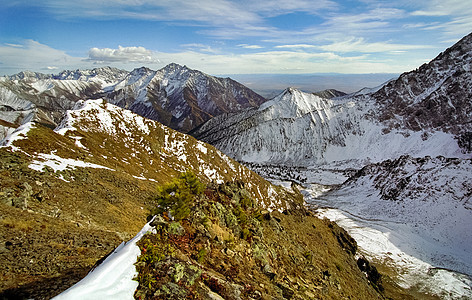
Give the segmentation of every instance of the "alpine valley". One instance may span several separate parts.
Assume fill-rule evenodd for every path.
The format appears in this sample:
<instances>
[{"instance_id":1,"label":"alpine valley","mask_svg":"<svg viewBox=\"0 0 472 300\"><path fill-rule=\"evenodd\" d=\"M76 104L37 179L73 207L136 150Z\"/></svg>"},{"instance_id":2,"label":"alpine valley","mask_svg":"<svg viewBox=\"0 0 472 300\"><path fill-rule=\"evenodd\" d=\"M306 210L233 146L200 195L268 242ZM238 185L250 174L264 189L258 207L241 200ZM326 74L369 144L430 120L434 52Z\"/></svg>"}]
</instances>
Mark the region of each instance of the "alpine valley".
<instances>
[{"instance_id":1,"label":"alpine valley","mask_svg":"<svg viewBox=\"0 0 472 300\"><path fill-rule=\"evenodd\" d=\"M109 67L86 70L64 71L55 75L26 72L0 78L0 299L12 299L140 299L472 299L472 81L472 33L428 63L380 86L346 95L333 89L310 94L291 87L269 101L232 79L215 77L173 63L156 72L144 67L129 72Z\"/></svg>"}]
</instances>

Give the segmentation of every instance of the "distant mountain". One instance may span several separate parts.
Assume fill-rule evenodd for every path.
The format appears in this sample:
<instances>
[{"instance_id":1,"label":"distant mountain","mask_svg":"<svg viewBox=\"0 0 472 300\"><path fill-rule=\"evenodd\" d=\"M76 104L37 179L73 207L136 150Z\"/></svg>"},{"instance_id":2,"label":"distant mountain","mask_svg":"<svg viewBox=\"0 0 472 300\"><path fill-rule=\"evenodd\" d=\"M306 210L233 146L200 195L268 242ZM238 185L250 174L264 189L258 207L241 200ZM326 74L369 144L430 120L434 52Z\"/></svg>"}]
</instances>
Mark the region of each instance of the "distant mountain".
<instances>
[{"instance_id":1,"label":"distant mountain","mask_svg":"<svg viewBox=\"0 0 472 300\"><path fill-rule=\"evenodd\" d=\"M333 89L329 89L321 91L312 93L322 98L330 99L347 95L346 93Z\"/></svg>"},{"instance_id":2,"label":"distant mountain","mask_svg":"<svg viewBox=\"0 0 472 300\"><path fill-rule=\"evenodd\" d=\"M127 74L128 72L114 68L105 67L91 70L85 70L65 71L57 75L48 75L30 72L22 72L16 75L0 78L0 119L18 126L33 120L54 128L62 118L64 114L68 109L72 109L77 101L84 99L96 98L106 86Z\"/></svg>"},{"instance_id":3,"label":"distant mountain","mask_svg":"<svg viewBox=\"0 0 472 300\"><path fill-rule=\"evenodd\" d=\"M237 82L228 78L217 78L189 68L175 64L171 64L160 70L155 71L145 68L136 69L131 72L108 67L85 70L64 71L56 75L49 75L25 71L15 75L0 78L0 119L18 125L34 120L53 127L57 125L66 110L72 109L77 101L90 99L103 98L112 103L131 110L146 117L160 122L175 129L185 132L192 129L211 118L222 113L239 111L245 108L259 106L265 99ZM8 131L3 125L4 131Z\"/></svg>"},{"instance_id":4,"label":"distant mountain","mask_svg":"<svg viewBox=\"0 0 472 300\"><path fill-rule=\"evenodd\" d=\"M180 131L187 132L213 117L223 113L236 112L249 107L257 107L266 100L241 84L229 78L221 78L210 76L199 71L175 64L171 64L156 72L146 68L135 69L112 87L106 89L106 99L112 103L130 110L148 118L158 121Z\"/></svg>"}]
</instances>

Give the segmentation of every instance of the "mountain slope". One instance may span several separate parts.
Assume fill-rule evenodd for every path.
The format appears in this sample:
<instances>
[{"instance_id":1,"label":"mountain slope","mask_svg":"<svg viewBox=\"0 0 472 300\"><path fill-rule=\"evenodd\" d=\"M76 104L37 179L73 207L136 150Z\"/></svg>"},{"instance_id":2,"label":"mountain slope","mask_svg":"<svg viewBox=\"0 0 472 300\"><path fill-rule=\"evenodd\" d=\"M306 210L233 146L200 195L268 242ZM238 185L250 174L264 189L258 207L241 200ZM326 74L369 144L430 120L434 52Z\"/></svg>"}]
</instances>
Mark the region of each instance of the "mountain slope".
<instances>
[{"instance_id":1,"label":"mountain slope","mask_svg":"<svg viewBox=\"0 0 472 300\"><path fill-rule=\"evenodd\" d=\"M472 32L430 62L411 72L402 74L397 80L390 82L370 96L381 106L381 113L379 119L387 123L390 128L405 128L417 131L429 129L460 134L467 131L472 131L472 125L470 121L472 117L472 75L471 69L472 63Z\"/></svg>"},{"instance_id":2,"label":"mountain slope","mask_svg":"<svg viewBox=\"0 0 472 300\"><path fill-rule=\"evenodd\" d=\"M302 183L306 198L321 215L337 222L352 235L368 256L388 265L399 265L394 276L398 282L411 291L425 291L444 299L470 298L472 285L469 274L471 237L467 231L470 227L471 165L470 159L472 135L471 121L471 76L472 34L467 36L428 64L375 88L332 99L322 99L313 95L290 89L256 109L214 118L192 132L194 136L210 143L237 160L247 163L255 170L262 170L267 177L279 182L283 180Z\"/></svg>"},{"instance_id":3,"label":"mountain slope","mask_svg":"<svg viewBox=\"0 0 472 300\"><path fill-rule=\"evenodd\" d=\"M341 97L347 95L346 93L339 91L335 89L329 89L325 90L313 93L314 94L322 98L330 99L332 98Z\"/></svg>"},{"instance_id":4,"label":"mountain slope","mask_svg":"<svg viewBox=\"0 0 472 300\"><path fill-rule=\"evenodd\" d=\"M400 158L366 166L353 175L343 184L332 190L306 199L309 203L321 208L321 215L336 221L356 239L360 248L368 253L369 258L381 264L397 269L397 281L405 288L416 288L428 290L444 299L462 299L471 297L471 277L472 261L471 257L472 235L469 229L472 225L471 197L472 193L472 160L438 157L413 158L408 155Z\"/></svg>"},{"instance_id":5,"label":"mountain slope","mask_svg":"<svg viewBox=\"0 0 472 300\"><path fill-rule=\"evenodd\" d=\"M298 205L294 201L295 197L279 187L275 187L254 173L235 162L212 147L162 125L100 100L78 101L75 109L69 112L55 131L36 123L28 123L20 127L4 141L4 147L0 147L0 201L1 219L0 234L6 240L0 249L1 279L0 291L10 294L48 298L84 276L97 260L112 250L122 241L128 239L141 229L151 208L149 199L154 195L157 184L166 182L184 170L192 170L204 182L243 181L251 197L268 210L282 210Z\"/></svg>"},{"instance_id":6,"label":"mountain slope","mask_svg":"<svg viewBox=\"0 0 472 300\"><path fill-rule=\"evenodd\" d=\"M290 88L277 97L265 103L258 109L251 109L238 114L223 115L215 118L190 133L197 138L214 145L225 153L240 161L263 164L279 164L301 166L328 165L334 167L342 162L345 168L360 167L371 162L376 162L406 154L417 156L435 156L439 155L463 157L453 135L441 132L416 132L405 130L397 130L385 131L385 125L374 119L373 109L377 106L373 100L360 101L347 98L333 100L325 99Z\"/></svg>"},{"instance_id":7,"label":"mountain slope","mask_svg":"<svg viewBox=\"0 0 472 300\"><path fill-rule=\"evenodd\" d=\"M0 119L18 126L31 121L35 121L54 128L62 118L65 111L74 107L74 103L82 99L94 98L94 95L100 92L104 87L122 77L127 72L114 68L105 67L91 70L85 70L65 71L57 75L50 75L28 72L22 72L18 74L0 79ZM7 135L0 136L0 140ZM2 128L8 129L7 125Z\"/></svg>"}]
</instances>

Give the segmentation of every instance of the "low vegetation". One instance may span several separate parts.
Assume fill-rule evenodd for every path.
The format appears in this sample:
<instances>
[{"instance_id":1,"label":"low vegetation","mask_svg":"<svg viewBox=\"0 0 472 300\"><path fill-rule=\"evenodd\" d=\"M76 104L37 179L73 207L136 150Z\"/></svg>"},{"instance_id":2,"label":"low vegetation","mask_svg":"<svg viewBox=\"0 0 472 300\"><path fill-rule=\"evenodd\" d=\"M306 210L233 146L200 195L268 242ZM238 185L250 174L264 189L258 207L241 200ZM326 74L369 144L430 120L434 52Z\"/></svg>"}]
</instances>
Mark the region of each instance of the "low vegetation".
<instances>
[{"instance_id":1,"label":"low vegetation","mask_svg":"<svg viewBox=\"0 0 472 300\"><path fill-rule=\"evenodd\" d=\"M382 286L382 278L373 265L366 260L356 261L357 243L342 229L332 222L318 218L305 209L290 210L282 212L265 210L255 203L241 181L204 185L188 170L169 183L160 187L154 200L156 214L151 224L155 229L143 237L138 244L142 252L136 265L138 273L135 279L140 283L135 294L135 299L387 299L386 295L406 297L401 289L392 285Z\"/></svg>"}]
</instances>

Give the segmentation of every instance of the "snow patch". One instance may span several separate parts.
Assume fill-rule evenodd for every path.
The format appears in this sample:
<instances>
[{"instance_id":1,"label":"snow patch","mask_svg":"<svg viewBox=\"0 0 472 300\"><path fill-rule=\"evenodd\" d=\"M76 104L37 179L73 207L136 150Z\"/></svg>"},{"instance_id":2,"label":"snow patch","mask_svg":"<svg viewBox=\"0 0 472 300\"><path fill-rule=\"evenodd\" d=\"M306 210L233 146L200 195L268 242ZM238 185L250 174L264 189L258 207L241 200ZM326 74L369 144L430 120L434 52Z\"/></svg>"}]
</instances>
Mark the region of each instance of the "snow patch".
<instances>
[{"instance_id":1,"label":"snow patch","mask_svg":"<svg viewBox=\"0 0 472 300\"><path fill-rule=\"evenodd\" d=\"M138 282L133 280L137 273L134 265L138 257L141 253L139 247L135 244L148 232L154 231L148 222L135 237L126 243L123 243L97 267L93 270L83 279L53 299L60 300L91 299L89 300L102 299L114 299L118 300L125 299L129 300L134 298L134 292L138 286Z\"/></svg>"},{"instance_id":2,"label":"snow patch","mask_svg":"<svg viewBox=\"0 0 472 300\"><path fill-rule=\"evenodd\" d=\"M72 170L77 167L86 168L86 167L91 168L99 168L101 169L114 170L107 167L96 164L84 162L84 161L77 160L65 158L60 157L52 153L50 154L44 154L42 153L37 156L41 160L34 160L28 167L34 170L38 171L43 172L44 167L48 167L52 168L55 172L59 171L63 171L67 169Z\"/></svg>"},{"instance_id":3,"label":"snow patch","mask_svg":"<svg viewBox=\"0 0 472 300\"><path fill-rule=\"evenodd\" d=\"M31 122L29 122L22 125L1 141L0 142L0 147L12 147L13 150L18 150L20 149L14 146L13 145L14 142L19 140L26 139L28 133L31 129L35 127L35 125Z\"/></svg>"}]
</instances>

